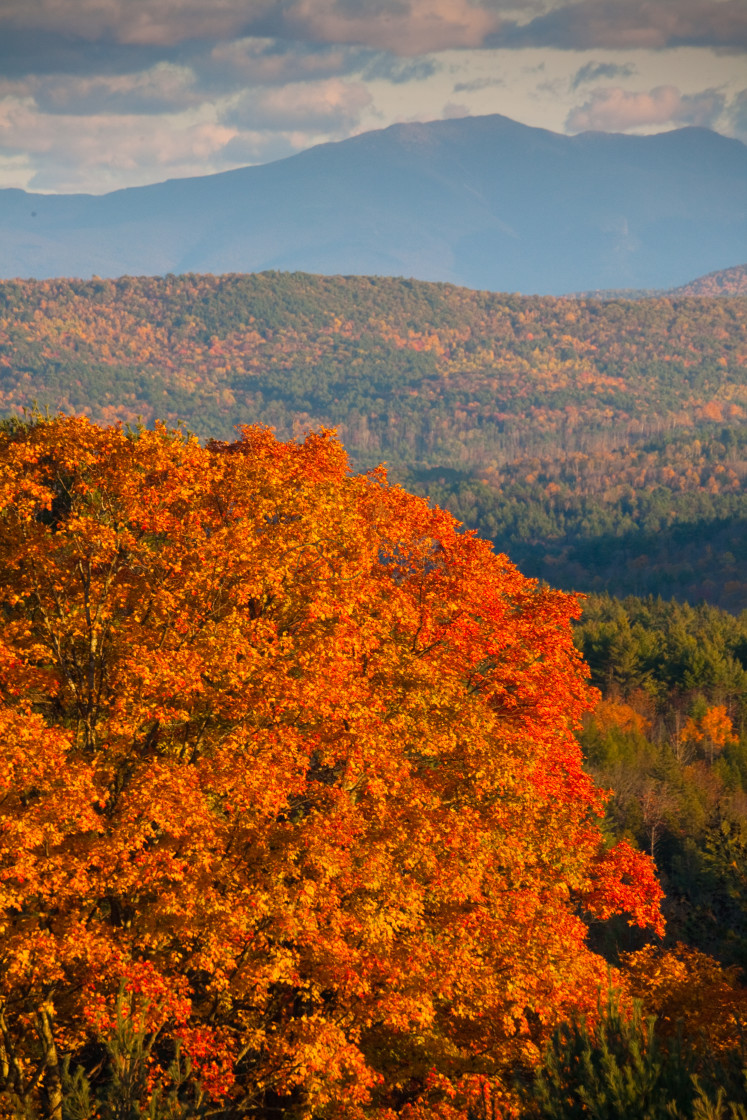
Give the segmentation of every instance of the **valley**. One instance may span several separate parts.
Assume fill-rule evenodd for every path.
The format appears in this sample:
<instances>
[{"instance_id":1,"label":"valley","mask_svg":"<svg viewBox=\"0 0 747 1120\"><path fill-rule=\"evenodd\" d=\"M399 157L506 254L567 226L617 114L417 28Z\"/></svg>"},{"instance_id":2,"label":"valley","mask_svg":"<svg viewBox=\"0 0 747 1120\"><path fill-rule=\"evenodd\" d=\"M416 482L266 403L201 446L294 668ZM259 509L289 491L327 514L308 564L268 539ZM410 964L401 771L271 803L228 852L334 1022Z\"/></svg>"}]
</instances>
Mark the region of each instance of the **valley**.
<instances>
[{"instance_id":1,"label":"valley","mask_svg":"<svg viewBox=\"0 0 747 1120\"><path fill-rule=\"evenodd\" d=\"M377 278L268 273L252 275L0 283L0 408L6 416L32 406L85 414L97 422L185 424L204 438L231 439L240 424L267 423L284 439L321 427L335 427L358 471L386 462L393 479L445 506L511 556L529 574L569 589L674 596L740 610L747 606L747 499L743 482L747 471L747 298L667 295L640 300L561 299L482 293L440 284Z\"/></svg>"}]
</instances>

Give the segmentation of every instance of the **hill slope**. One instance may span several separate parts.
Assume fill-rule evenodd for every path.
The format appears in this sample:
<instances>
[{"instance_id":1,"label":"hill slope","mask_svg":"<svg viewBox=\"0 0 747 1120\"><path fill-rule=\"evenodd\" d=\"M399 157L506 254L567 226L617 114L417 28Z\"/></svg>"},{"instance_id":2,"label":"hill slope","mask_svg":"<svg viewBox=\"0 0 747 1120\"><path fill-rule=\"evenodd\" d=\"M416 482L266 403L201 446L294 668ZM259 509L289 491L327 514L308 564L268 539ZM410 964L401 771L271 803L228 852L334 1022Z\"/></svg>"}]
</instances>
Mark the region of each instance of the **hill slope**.
<instances>
[{"instance_id":1,"label":"hill slope","mask_svg":"<svg viewBox=\"0 0 747 1120\"><path fill-rule=\"evenodd\" d=\"M273 275L1 283L0 288L0 414L32 404L86 413L98 420L184 420L203 437L231 438L235 423L267 422L286 438L321 425L336 426L359 469L388 459L396 476L411 488L430 495L505 549L527 573L578 589L704 597L728 607L747 606L747 586L740 558L747 554L747 300L698 298L608 302L492 295L442 285L387 279Z\"/></svg>"},{"instance_id":2,"label":"hill slope","mask_svg":"<svg viewBox=\"0 0 747 1120\"><path fill-rule=\"evenodd\" d=\"M698 278L674 290L669 294L683 296L742 296L747 295L747 264L713 272Z\"/></svg>"},{"instance_id":3,"label":"hill slope","mask_svg":"<svg viewBox=\"0 0 747 1120\"><path fill-rule=\"evenodd\" d=\"M696 296L717 297L726 297L747 295L747 265L738 265L726 269L718 270L691 280L687 283L674 288L664 289L597 289L573 293L569 293L569 298L601 300L634 300L656 298L672 298Z\"/></svg>"},{"instance_id":4,"label":"hill slope","mask_svg":"<svg viewBox=\"0 0 747 1120\"><path fill-rule=\"evenodd\" d=\"M747 146L695 127L646 137L593 133L571 137L521 125L500 115L397 126L311 149L272 164L115 192L104 196L40 196L16 190L0 191L0 276L116 275L198 271L304 270L318 273L398 275L453 282L480 289L554 293L594 289L671 287L744 258L747 235Z\"/></svg>"}]
</instances>

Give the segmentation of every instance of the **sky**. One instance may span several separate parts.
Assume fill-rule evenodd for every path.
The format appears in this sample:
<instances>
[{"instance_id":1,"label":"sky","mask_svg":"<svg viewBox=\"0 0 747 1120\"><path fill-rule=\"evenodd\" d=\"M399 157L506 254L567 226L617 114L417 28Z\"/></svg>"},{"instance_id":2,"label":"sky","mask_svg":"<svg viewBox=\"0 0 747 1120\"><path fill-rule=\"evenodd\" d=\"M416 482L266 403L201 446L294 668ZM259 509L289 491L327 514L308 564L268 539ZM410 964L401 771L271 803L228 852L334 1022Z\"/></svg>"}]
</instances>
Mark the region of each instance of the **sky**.
<instances>
[{"instance_id":1,"label":"sky","mask_svg":"<svg viewBox=\"0 0 747 1120\"><path fill-rule=\"evenodd\" d=\"M747 143L747 0L0 0L0 186L50 193L103 192L179 177L206 174L282 158L308 147L400 122L499 113L532 126L571 134L589 130L647 133L691 125L708 127Z\"/></svg>"}]
</instances>

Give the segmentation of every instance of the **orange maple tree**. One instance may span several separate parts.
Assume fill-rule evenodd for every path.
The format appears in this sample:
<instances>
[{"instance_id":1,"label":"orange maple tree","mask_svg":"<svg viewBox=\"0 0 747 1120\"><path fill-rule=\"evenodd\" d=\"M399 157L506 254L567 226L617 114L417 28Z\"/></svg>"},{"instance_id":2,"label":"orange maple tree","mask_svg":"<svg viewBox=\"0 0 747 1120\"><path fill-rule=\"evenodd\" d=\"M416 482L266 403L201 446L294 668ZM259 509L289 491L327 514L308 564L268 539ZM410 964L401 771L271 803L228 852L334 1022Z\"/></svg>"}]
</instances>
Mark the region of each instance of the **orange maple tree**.
<instances>
[{"instance_id":1,"label":"orange maple tree","mask_svg":"<svg viewBox=\"0 0 747 1120\"><path fill-rule=\"evenodd\" d=\"M631 995L641 1000L645 1013L656 1017L657 1034L663 1039L684 1038L691 1059L701 1057L725 1056L734 1051L741 1051L742 1064L747 1056L747 987L740 983L738 966L724 967L713 958L680 942L665 953L651 945L635 953L622 954L627 987Z\"/></svg>"},{"instance_id":2,"label":"orange maple tree","mask_svg":"<svg viewBox=\"0 0 747 1120\"><path fill-rule=\"evenodd\" d=\"M372 1117L458 1115L471 1093L502 1100L503 1073L515 1059L536 1055L551 1024L571 1008L593 1009L607 967L586 948L583 915L627 911L632 922L660 929L660 891L650 861L624 844L606 851L596 821L604 799L584 774L573 730L594 701L568 623L579 611L574 597L538 586L447 514L389 484L383 471L353 477L341 446L329 432L282 444L267 429L247 428L236 444L208 444L165 428L134 433L62 417L4 428L0 435L0 571L2 575L0 829L0 1093L25 1115L62 1116L65 1077L86 1075L94 1088L108 1076L105 1043L126 1019L147 1043L146 1096L172 1080L175 1053L188 1065L191 1086L222 1115Z\"/></svg>"},{"instance_id":3,"label":"orange maple tree","mask_svg":"<svg viewBox=\"0 0 747 1120\"><path fill-rule=\"evenodd\" d=\"M684 741L690 741L703 745L707 751L711 762L715 754L721 751L728 744L735 744L739 741L734 733L732 722L728 715L726 705L715 705L707 708L699 718L688 718L682 730L681 736Z\"/></svg>"}]
</instances>

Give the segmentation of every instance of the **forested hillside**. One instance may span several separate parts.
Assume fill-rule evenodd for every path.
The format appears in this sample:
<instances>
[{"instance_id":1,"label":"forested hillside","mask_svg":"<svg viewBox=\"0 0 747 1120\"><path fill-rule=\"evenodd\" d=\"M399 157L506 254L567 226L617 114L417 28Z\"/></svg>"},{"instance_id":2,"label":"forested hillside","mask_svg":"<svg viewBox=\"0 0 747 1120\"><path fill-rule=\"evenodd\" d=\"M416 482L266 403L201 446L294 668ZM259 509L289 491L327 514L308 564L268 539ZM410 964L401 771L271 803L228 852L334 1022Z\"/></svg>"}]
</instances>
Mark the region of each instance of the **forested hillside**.
<instances>
[{"instance_id":1,"label":"forested hillside","mask_svg":"<svg viewBox=\"0 0 747 1120\"><path fill-rule=\"evenodd\" d=\"M727 295L747 295L747 264L717 271L696 279L674 291L672 294L689 296L690 295L712 296Z\"/></svg>"},{"instance_id":2,"label":"forested hillside","mask_svg":"<svg viewBox=\"0 0 747 1120\"><path fill-rule=\"evenodd\" d=\"M197 276L83 281L5 282L0 285L0 407L5 415L31 405L87 414L98 421L184 421L202 437L231 437L235 424L268 423L284 438L321 426L335 426L358 469L386 460L395 478L442 503L509 553L525 571L560 586L625 594L662 593L739 609L747 604L747 583L739 559L747 553L745 418L747 414L747 298L665 297L634 301L519 297L404 280L271 273L245 276Z\"/></svg>"},{"instance_id":3,"label":"forested hillside","mask_svg":"<svg viewBox=\"0 0 747 1120\"><path fill-rule=\"evenodd\" d=\"M655 857L666 895L664 906L671 942L681 940L747 969L747 611L738 617L705 604L695 607L675 602L631 597L621 601L606 596L590 596L575 636L603 698L581 736L589 769L599 784L615 792L607 807L607 825L612 836L629 839ZM624 926L605 930L605 938L625 938Z\"/></svg>"},{"instance_id":4,"label":"forested hillside","mask_svg":"<svg viewBox=\"0 0 747 1120\"><path fill-rule=\"evenodd\" d=\"M573 293L574 298L611 299L621 300L660 298L676 298L694 296L712 297L731 296L741 296L747 294L747 265L740 265L718 270L696 278L683 285L669 289L627 289L595 290Z\"/></svg>"}]
</instances>

